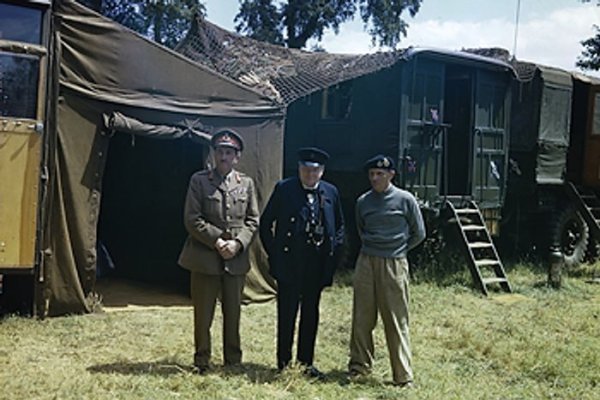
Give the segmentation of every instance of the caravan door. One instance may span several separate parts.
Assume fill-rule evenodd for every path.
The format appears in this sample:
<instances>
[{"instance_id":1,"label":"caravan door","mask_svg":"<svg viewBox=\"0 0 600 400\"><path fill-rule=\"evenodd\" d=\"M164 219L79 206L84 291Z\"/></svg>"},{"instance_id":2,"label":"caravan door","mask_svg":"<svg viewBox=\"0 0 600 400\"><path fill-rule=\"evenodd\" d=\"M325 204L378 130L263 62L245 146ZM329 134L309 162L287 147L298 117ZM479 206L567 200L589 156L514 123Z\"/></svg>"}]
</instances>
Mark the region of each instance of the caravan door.
<instances>
[{"instance_id":1,"label":"caravan door","mask_svg":"<svg viewBox=\"0 0 600 400\"><path fill-rule=\"evenodd\" d=\"M48 54L42 45L44 10L44 6L40 3L30 6L0 3L0 213L0 270L5 272L33 268L35 264L36 232L37 222L44 107L43 102L45 87L45 61Z\"/></svg>"},{"instance_id":2,"label":"caravan door","mask_svg":"<svg viewBox=\"0 0 600 400\"><path fill-rule=\"evenodd\" d=\"M403 85L405 89L404 99L408 100L402 108L401 119L404 123L405 128L401 140L402 186L424 201L433 201L440 195L441 175L441 167L443 152L443 130L439 129L439 122L443 120L444 64L422 57L415 57L409 68L404 69Z\"/></svg>"},{"instance_id":3,"label":"caravan door","mask_svg":"<svg viewBox=\"0 0 600 400\"><path fill-rule=\"evenodd\" d=\"M487 71L478 70L476 74L475 109L475 119L473 129L473 144L472 195L481 208L495 208L500 207L504 195L507 147L508 139L506 112L508 105L508 99L507 94L508 84L506 75Z\"/></svg>"}]
</instances>

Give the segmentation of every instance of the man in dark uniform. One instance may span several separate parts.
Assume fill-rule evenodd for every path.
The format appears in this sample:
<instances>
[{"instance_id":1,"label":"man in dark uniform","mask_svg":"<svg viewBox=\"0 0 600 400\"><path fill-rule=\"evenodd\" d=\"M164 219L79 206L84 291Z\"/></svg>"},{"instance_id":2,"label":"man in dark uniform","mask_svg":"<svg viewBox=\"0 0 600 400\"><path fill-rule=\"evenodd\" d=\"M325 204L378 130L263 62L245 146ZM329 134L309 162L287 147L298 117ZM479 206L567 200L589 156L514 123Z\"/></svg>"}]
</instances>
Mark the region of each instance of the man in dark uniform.
<instances>
[{"instance_id":1,"label":"man in dark uniform","mask_svg":"<svg viewBox=\"0 0 600 400\"><path fill-rule=\"evenodd\" d=\"M233 168L238 161L243 148L243 141L238 134L230 130L223 130L213 135L211 142L214 152L216 165L214 169L197 172L191 178L185 203L184 223L189 235L182 250L179 260L181 266L191 271L191 294L194 307L194 328L195 350L194 362L200 373L208 371L211 354L210 327L212 323L217 297L221 300L223 319L223 343L224 361L226 365L240 364L242 357L239 329L241 301L246 274L249 269L248 248L253 239L257 229L259 216L254 184L251 178Z\"/></svg>"},{"instance_id":2,"label":"man in dark uniform","mask_svg":"<svg viewBox=\"0 0 600 400\"><path fill-rule=\"evenodd\" d=\"M296 316L300 307L300 319L297 350L297 361L305 367L305 373L312 377L323 378L323 374L313 366L314 350L319 317L319 302L323 288L332 284L338 250L343 241L344 231L343 217L337 188L331 184L321 180L328 154L318 148L303 148L298 152L299 160L299 176L286 179L278 182L261 217L259 233L263 245L269 257L270 273L278 282L277 305L278 319L277 332L277 364L280 371L290 363Z\"/></svg>"}]
</instances>

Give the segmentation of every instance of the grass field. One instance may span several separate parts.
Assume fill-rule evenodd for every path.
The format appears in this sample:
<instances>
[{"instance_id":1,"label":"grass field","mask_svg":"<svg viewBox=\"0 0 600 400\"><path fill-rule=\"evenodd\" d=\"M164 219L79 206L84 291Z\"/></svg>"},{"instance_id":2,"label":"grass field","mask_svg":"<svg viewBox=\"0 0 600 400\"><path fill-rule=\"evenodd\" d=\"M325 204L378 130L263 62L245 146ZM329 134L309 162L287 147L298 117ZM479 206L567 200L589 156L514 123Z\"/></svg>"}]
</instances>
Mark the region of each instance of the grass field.
<instances>
[{"instance_id":1,"label":"grass field","mask_svg":"<svg viewBox=\"0 0 600 400\"><path fill-rule=\"evenodd\" d=\"M390 371L381 324L376 329L376 363L373 375L360 383L348 383L345 378L348 350L352 292L349 273L338 275L336 285L324 291L320 327L316 353L316 365L328 375L324 382L311 381L294 368L279 375L275 368L275 306L274 302L243 307L242 320L244 363L240 368L221 368L220 313L213 328L214 370L203 377L192 373L192 309L183 302L171 307L104 308L106 312L42 320L10 317L0 321L0 399L11 399L598 399L600 391L600 285L586 282L599 268L591 267L565 278L562 290L547 289L544 271L528 264L510 268L509 274L515 293L511 295L496 293L486 299L471 289L468 276L459 273L450 285L441 285L421 280L411 286L411 321L416 387L407 391L390 385Z\"/></svg>"}]
</instances>

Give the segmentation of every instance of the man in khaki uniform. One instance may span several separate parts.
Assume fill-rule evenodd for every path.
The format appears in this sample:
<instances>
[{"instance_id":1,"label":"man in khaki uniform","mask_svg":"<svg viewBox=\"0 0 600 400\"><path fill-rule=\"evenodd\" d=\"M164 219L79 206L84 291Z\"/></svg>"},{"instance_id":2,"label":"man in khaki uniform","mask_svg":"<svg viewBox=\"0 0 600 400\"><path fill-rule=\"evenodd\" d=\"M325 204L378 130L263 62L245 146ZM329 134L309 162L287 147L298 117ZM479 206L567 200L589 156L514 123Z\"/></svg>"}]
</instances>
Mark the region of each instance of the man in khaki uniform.
<instances>
[{"instance_id":1,"label":"man in khaki uniform","mask_svg":"<svg viewBox=\"0 0 600 400\"><path fill-rule=\"evenodd\" d=\"M356 224L363 245L356 263L353 283L354 295L349 367L351 378L369 373L372 369L374 348L372 333L376 325L377 313L381 314L392 370L394 384L406 387L412 385L413 377L408 323L409 319L408 302L409 298L408 281L409 266L406 257L408 251L418 245L425 237L424 222L417 202L413 195L393 185L392 180L395 174L394 161L389 157L378 155L367 161L364 167L368 172L372 189L360 196L356 204Z\"/></svg>"},{"instance_id":2,"label":"man in khaki uniform","mask_svg":"<svg viewBox=\"0 0 600 400\"><path fill-rule=\"evenodd\" d=\"M185 203L184 222L188 235L179 259L179 265L191 271L191 295L194 308L194 328L195 350L194 361L199 373L204 373L209 369L211 353L210 328L212 323L217 297L221 300L223 319L223 348L225 365L235 365L240 363L242 359L239 328L242 293L246 274L249 270L248 248L253 239L258 227L259 215L253 180L244 174L233 169L239 160L243 147L243 141L238 134L230 130L224 130L215 134L210 141L215 152L215 169L197 172L191 177Z\"/></svg>"}]
</instances>

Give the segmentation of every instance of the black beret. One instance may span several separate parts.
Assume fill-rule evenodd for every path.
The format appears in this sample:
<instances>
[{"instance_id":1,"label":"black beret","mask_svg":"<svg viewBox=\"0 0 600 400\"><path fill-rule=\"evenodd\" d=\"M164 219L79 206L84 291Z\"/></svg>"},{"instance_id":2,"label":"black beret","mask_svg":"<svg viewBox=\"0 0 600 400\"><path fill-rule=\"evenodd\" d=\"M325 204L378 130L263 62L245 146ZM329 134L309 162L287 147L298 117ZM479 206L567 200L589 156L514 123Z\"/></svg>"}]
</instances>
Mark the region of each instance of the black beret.
<instances>
[{"instance_id":1,"label":"black beret","mask_svg":"<svg viewBox=\"0 0 600 400\"><path fill-rule=\"evenodd\" d=\"M239 134L234 131L230 129L223 129L214 134L211 138L211 145L213 148L220 147L230 147L235 149L238 151L242 151L244 146L243 140Z\"/></svg>"},{"instance_id":2,"label":"black beret","mask_svg":"<svg viewBox=\"0 0 600 400\"><path fill-rule=\"evenodd\" d=\"M363 168L367 171L375 168L380 169L395 170L394 162L392 158L382 155L377 155L366 161Z\"/></svg>"},{"instance_id":3,"label":"black beret","mask_svg":"<svg viewBox=\"0 0 600 400\"><path fill-rule=\"evenodd\" d=\"M306 147L298 150L298 156L299 162L305 165L310 166L320 166L324 165L329 158L329 154L323 150L313 147Z\"/></svg>"}]
</instances>

